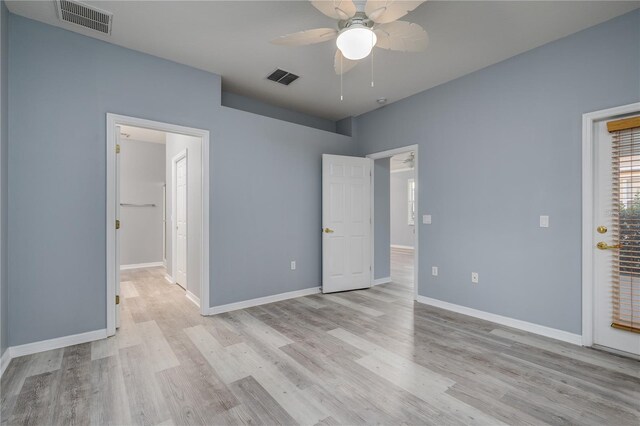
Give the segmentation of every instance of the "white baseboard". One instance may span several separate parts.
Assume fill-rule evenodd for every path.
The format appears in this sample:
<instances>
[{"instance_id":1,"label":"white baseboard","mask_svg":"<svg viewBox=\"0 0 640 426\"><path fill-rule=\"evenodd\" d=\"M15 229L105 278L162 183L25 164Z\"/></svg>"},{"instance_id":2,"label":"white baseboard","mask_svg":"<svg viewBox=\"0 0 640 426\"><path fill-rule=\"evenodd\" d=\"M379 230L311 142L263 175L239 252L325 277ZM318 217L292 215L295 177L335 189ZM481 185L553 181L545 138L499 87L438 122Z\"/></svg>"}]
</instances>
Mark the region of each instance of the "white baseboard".
<instances>
[{"instance_id":1,"label":"white baseboard","mask_svg":"<svg viewBox=\"0 0 640 426\"><path fill-rule=\"evenodd\" d=\"M186 291L186 298L192 302L197 306L200 307L200 299L191 292L187 290Z\"/></svg>"},{"instance_id":2,"label":"white baseboard","mask_svg":"<svg viewBox=\"0 0 640 426\"><path fill-rule=\"evenodd\" d=\"M171 284L175 284L175 280L169 275L165 273L164 276L165 280L169 282Z\"/></svg>"},{"instance_id":3,"label":"white baseboard","mask_svg":"<svg viewBox=\"0 0 640 426\"><path fill-rule=\"evenodd\" d=\"M144 263L134 264L122 265L120 266L120 270L124 270L137 269L143 268L160 267L165 266L163 262L152 262L148 263Z\"/></svg>"},{"instance_id":4,"label":"white baseboard","mask_svg":"<svg viewBox=\"0 0 640 426\"><path fill-rule=\"evenodd\" d=\"M107 329L102 329L73 335L72 335L41 341L15 346L9 347L11 359L18 357L46 351L89 342L102 339L107 337Z\"/></svg>"},{"instance_id":5,"label":"white baseboard","mask_svg":"<svg viewBox=\"0 0 640 426\"><path fill-rule=\"evenodd\" d=\"M374 279L373 284L373 286L389 283L391 282L391 277L384 277L382 278Z\"/></svg>"},{"instance_id":6,"label":"white baseboard","mask_svg":"<svg viewBox=\"0 0 640 426\"><path fill-rule=\"evenodd\" d=\"M217 314L251 307L275 302L295 298L319 293L321 288L319 286L305 289L294 291L258 298L218 306L210 307L207 312L208 315L213 315Z\"/></svg>"},{"instance_id":7,"label":"white baseboard","mask_svg":"<svg viewBox=\"0 0 640 426\"><path fill-rule=\"evenodd\" d=\"M1 356L0 359L0 377L3 377L2 376L9 364L11 360L10 352L10 348L6 348L4 352Z\"/></svg>"},{"instance_id":8,"label":"white baseboard","mask_svg":"<svg viewBox=\"0 0 640 426\"><path fill-rule=\"evenodd\" d=\"M421 303L459 313L521 330L551 338L581 346L582 344L582 336L580 335L553 328L532 323L479 310L419 295L416 300Z\"/></svg>"},{"instance_id":9,"label":"white baseboard","mask_svg":"<svg viewBox=\"0 0 640 426\"><path fill-rule=\"evenodd\" d=\"M393 248L400 249L413 250L414 248L414 246L402 245L391 244L390 247Z\"/></svg>"}]
</instances>

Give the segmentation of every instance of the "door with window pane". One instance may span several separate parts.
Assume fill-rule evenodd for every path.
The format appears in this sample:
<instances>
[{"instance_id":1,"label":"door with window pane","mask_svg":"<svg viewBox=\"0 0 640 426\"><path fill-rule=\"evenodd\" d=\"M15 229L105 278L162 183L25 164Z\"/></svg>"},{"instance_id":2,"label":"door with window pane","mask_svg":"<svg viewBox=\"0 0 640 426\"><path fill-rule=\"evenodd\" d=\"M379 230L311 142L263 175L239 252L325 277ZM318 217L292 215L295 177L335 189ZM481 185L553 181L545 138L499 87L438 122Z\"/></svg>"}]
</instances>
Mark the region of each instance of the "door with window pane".
<instances>
[{"instance_id":1,"label":"door with window pane","mask_svg":"<svg viewBox=\"0 0 640 426\"><path fill-rule=\"evenodd\" d=\"M596 243L595 249L594 336L594 344L629 353L640 355L640 117L598 123L595 145L596 163L595 225L594 234Z\"/></svg>"}]
</instances>

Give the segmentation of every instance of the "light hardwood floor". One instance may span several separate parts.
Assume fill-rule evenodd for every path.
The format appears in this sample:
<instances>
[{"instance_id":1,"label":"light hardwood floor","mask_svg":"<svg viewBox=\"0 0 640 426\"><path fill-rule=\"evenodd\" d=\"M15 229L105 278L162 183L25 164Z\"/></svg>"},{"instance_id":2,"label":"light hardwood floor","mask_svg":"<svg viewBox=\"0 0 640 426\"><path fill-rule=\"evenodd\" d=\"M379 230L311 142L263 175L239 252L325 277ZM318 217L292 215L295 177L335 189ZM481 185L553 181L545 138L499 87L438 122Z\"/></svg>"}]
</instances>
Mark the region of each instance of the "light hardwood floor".
<instances>
[{"instance_id":1,"label":"light hardwood floor","mask_svg":"<svg viewBox=\"0 0 640 426\"><path fill-rule=\"evenodd\" d=\"M162 268L124 272L122 326L116 336L108 339L14 359L1 379L1 424L136 424L161 425L204 424L218 425L235 424L436 424L549 424L640 425L640 362L567 344L412 302L412 286L405 281L411 265L394 262L393 283L367 290L328 295L315 295L203 318L181 289L164 281Z\"/></svg>"}]
</instances>

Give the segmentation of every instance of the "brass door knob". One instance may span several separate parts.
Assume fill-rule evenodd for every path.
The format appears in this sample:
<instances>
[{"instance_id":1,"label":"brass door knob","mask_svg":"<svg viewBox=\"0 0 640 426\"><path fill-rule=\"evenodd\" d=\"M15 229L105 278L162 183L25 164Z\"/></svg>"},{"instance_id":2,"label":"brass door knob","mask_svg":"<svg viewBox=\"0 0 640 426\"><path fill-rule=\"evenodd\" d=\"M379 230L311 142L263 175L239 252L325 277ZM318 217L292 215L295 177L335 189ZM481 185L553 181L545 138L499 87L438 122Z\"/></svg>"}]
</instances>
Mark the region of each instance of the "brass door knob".
<instances>
[{"instance_id":1,"label":"brass door knob","mask_svg":"<svg viewBox=\"0 0 640 426\"><path fill-rule=\"evenodd\" d=\"M332 233L335 231L329 228L324 228L323 232L326 233Z\"/></svg>"},{"instance_id":2,"label":"brass door knob","mask_svg":"<svg viewBox=\"0 0 640 426\"><path fill-rule=\"evenodd\" d=\"M602 234L606 233L608 229L607 228L606 226L602 226L602 225L597 227L597 232L601 234Z\"/></svg>"}]
</instances>

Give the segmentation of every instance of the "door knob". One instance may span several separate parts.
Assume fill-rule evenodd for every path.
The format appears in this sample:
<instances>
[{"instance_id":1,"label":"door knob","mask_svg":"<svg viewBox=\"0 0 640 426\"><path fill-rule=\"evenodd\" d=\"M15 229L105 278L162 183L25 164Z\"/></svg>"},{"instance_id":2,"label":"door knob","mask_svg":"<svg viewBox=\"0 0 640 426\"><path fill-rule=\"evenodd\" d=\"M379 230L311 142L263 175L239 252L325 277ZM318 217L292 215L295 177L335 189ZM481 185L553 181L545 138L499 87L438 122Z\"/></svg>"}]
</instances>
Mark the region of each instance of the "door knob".
<instances>
[{"instance_id":1,"label":"door knob","mask_svg":"<svg viewBox=\"0 0 640 426\"><path fill-rule=\"evenodd\" d=\"M329 228L324 228L323 232L326 233L332 233L335 231Z\"/></svg>"},{"instance_id":2,"label":"door knob","mask_svg":"<svg viewBox=\"0 0 640 426\"><path fill-rule=\"evenodd\" d=\"M607 228L607 227L602 225L597 227L597 232L601 234L602 234L606 233L608 229Z\"/></svg>"},{"instance_id":3,"label":"door knob","mask_svg":"<svg viewBox=\"0 0 640 426\"><path fill-rule=\"evenodd\" d=\"M601 250L614 249L619 249L621 244L609 245L605 242L598 242L596 246L597 246L597 248Z\"/></svg>"}]
</instances>

